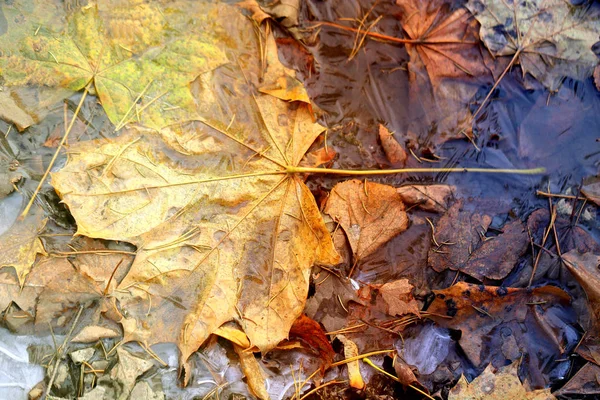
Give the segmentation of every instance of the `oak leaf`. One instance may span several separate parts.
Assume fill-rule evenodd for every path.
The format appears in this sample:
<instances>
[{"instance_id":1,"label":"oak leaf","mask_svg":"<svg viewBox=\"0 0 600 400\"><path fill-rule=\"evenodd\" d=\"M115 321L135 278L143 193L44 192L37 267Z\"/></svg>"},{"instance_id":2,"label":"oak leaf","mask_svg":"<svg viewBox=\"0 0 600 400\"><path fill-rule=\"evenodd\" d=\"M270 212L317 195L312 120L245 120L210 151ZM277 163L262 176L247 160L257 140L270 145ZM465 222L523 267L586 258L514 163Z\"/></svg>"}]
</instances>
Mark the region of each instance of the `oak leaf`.
<instances>
[{"instance_id":1,"label":"oak leaf","mask_svg":"<svg viewBox=\"0 0 600 400\"><path fill-rule=\"evenodd\" d=\"M591 48L600 38L600 14L594 8L587 5L577 6L561 0L537 0L512 2L489 0L469 0L466 6L481 24L480 35L484 43L494 56L511 56L519 62L524 74L529 73L551 91L556 91L565 76L584 79L590 76L598 62L597 57Z\"/></svg>"}]
</instances>

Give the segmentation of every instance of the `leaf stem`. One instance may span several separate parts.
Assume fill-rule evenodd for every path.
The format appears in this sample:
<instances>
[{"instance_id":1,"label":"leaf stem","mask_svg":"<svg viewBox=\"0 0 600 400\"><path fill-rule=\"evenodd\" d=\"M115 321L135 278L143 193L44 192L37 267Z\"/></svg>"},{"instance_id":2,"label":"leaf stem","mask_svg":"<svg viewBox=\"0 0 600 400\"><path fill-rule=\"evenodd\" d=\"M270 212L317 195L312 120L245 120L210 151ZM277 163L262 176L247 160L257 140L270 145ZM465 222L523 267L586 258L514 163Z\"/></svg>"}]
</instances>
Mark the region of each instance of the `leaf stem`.
<instances>
[{"instance_id":1,"label":"leaf stem","mask_svg":"<svg viewBox=\"0 0 600 400\"><path fill-rule=\"evenodd\" d=\"M18 219L23 220L28 214L36 198L52 168L57 158L71 131L78 116L80 110L86 98L89 91L89 83L85 88L81 98L77 107L61 141L58 146L51 160L49 165L39 183L37 187L33 193L27 205L22 213Z\"/></svg>"},{"instance_id":2,"label":"leaf stem","mask_svg":"<svg viewBox=\"0 0 600 400\"><path fill-rule=\"evenodd\" d=\"M463 168L459 167L455 168L409 168L397 169L375 170L355 170L333 169L293 166L287 166L287 173L303 173L332 174L357 176L374 175L384 175L406 173L436 173L438 172L445 173L466 172L504 174L510 174L533 175L545 173L545 168L521 169L505 169L483 168Z\"/></svg>"}]
</instances>

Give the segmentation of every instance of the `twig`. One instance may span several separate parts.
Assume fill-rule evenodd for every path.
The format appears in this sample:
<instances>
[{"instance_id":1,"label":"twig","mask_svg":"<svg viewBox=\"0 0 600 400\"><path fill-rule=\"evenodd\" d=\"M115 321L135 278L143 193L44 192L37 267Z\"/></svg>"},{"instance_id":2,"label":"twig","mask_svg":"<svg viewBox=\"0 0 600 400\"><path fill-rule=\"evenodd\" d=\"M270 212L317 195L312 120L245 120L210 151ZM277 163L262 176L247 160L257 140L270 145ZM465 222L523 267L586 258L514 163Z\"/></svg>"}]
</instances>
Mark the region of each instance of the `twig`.
<instances>
[{"instance_id":1,"label":"twig","mask_svg":"<svg viewBox=\"0 0 600 400\"><path fill-rule=\"evenodd\" d=\"M80 111L89 91L90 82L85 88L81 98L72 118L70 123L66 130L64 135L55 152L51 160L49 165L39 183L37 187L33 193L30 200L22 213L18 219L22 220L28 215L29 211L33 204L35 200L54 164L72 129Z\"/></svg>"},{"instance_id":2,"label":"twig","mask_svg":"<svg viewBox=\"0 0 600 400\"><path fill-rule=\"evenodd\" d=\"M53 384L56 377L57 372L59 364L65 352L67 345L67 343L71 336L80 317L83 310L83 306L80 306L79 310L69 331L63 342L62 346L58 349L57 354L57 358L55 362L53 371L50 380L46 389L46 393L44 394L43 398L47 398L49 394Z\"/></svg>"}]
</instances>

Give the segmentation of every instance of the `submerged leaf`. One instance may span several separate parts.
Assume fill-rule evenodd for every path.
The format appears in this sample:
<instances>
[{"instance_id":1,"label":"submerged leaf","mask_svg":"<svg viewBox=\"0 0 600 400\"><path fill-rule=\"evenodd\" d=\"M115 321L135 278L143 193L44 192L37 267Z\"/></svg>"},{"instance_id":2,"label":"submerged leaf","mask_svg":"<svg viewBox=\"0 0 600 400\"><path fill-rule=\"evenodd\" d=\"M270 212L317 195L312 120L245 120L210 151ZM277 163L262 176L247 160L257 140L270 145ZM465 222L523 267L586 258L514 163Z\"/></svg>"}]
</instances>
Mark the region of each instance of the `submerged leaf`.
<instances>
[{"instance_id":1,"label":"submerged leaf","mask_svg":"<svg viewBox=\"0 0 600 400\"><path fill-rule=\"evenodd\" d=\"M555 397L550 393L550 389L545 389L532 391L528 391L519 380L518 373L518 363L517 361L495 372L491 364L487 366L483 373L477 377L469 384L463 375L455 386L451 389L448 395L448 400L555 400Z\"/></svg>"},{"instance_id":2,"label":"submerged leaf","mask_svg":"<svg viewBox=\"0 0 600 400\"><path fill-rule=\"evenodd\" d=\"M20 285L22 286L38 254L46 255L46 252L39 237L39 233L44 229L47 220L40 209L35 212L29 214L25 220L16 222L7 232L0 236L0 267L12 267L16 270Z\"/></svg>"},{"instance_id":3,"label":"submerged leaf","mask_svg":"<svg viewBox=\"0 0 600 400\"><path fill-rule=\"evenodd\" d=\"M590 76L598 62L597 57L591 48L600 38L600 15L593 5L576 6L567 1L559 0L533 0L512 2L491 0L469 0L466 6L481 24L480 36L494 56L512 56L518 58L524 74L529 73L552 91L557 90L563 78L567 76L584 79Z\"/></svg>"},{"instance_id":4,"label":"submerged leaf","mask_svg":"<svg viewBox=\"0 0 600 400\"><path fill-rule=\"evenodd\" d=\"M347 235L355 257L359 260L371 254L390 239L408 228L408 219L403 202L394 187L366 181L350 180L336 185L332 190L328 201L325 210L334 220L339 222Z\"/></svg>"},{"instance_id":5,"label":"submerged leaf","mask_svg":"<svg viewBox=\"0 0 600 400\"><path fill-rule=\"evenodd\" d=\"M226 62L226 58L220 49L206 38L195 35L179 35L169 24L170 13L160 9L156 2L135 7L138 16L132 11L130 18L140 18L150 24L151 28L137 29L135 24L124 24L119 14L119 8L93 5L78 10L70 16L68 27L64 32L41 29L35 33L29 32L20 39L18 51L0 58L0 67L8 85L34 85L66 88L75 91L82 89L91 82L110 120L116 125L139 119L142 124L157 129L177 121L192 119L196 117L195 109L196 105L188 85L200 74L213 69ZM119 22L126 32L118 32ZM129 25L131 32L126 31Z\"/></svg>"}]
</instances>

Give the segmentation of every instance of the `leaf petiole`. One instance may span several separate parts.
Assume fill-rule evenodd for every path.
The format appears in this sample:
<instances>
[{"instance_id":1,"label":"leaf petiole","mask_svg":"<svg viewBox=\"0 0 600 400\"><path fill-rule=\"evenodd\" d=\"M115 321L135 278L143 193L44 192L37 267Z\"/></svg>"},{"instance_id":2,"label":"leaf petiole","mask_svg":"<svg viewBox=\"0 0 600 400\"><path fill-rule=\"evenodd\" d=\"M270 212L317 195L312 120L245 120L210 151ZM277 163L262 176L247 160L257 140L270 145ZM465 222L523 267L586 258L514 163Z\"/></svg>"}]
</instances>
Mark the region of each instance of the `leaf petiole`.
<instances>
[{"instance_id":1,"label":"leaf petiole","mask_svg":"<svg viewBox=\"0 0 600 400\"><path fill-rule=\"evenodd\" d=\"M532 175L541 174L546 171L544 167L529 169L505 169L483 168L462 168L458 167L452 168L409 168L397 169L375 170L355 170L333 169L292 166L287 166L285 170L289 173L306 173L327 174L350 175L356 176L373 175L384 175L406 173L456 173L460 172L506 174L511 174Z\"/></svg>"}]
</instances>

